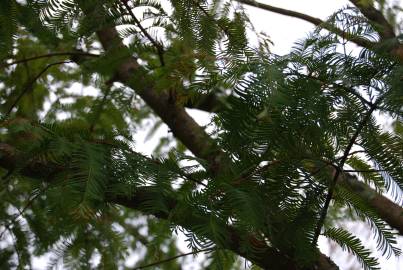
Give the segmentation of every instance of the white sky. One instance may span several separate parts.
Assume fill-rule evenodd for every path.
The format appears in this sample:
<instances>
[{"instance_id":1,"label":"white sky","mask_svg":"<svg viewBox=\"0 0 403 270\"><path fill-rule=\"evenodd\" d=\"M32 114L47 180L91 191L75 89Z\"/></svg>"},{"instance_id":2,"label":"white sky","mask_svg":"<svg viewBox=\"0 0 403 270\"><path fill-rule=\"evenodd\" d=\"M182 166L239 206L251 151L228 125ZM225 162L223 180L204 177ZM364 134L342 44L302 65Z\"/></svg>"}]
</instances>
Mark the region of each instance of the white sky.
<instances>
[{"instance_id":1,"label":"white sky","mask_svg":"<svg viewBox=\"0 0 403 270\"><path fill-rule=\"evenodd\" d=\"M296 40L306 37L308 32L313 29L313 25L301 20L280 15L252 7L246 7L251 20L258 31L263 31L269 35L274 44L272 51L277 54L284 54L288 52ZM259 0L263 3L305 13L324 20L335 11L347 5L348 1L340 0ZM328 255L343 269L361 269L359 268L351 268L351 263L357 267L355 258L349 257L347 252L341 252L340 249L322 238L320 242L321 251ZM372 235L360 224L354 224L350 222L346 224L346 228L356 235L359 235L363 242L375 248L375 244L372 240ZM137 137L137 141L136 150L150 154L157 142L156 137L150 141L144 142L145 132L140 132ZM403 260L392 257L387 261L378 254L381 264L381 269L392 270L396 270L403 269ZM188 110L202 126L210 122L208 114L193 110ZM35 269L42 269L45 267L44 258L35 261ZM194 264L190 264L182 268L185 270L194 270L198 268ZM186 253L186 244L180 238L180 248ZM159 130L160 134L166 135L169 132L165 126ZM135 258L129 258L130 265L135 262ZM403 250L403 242L400 238L400 246ZM196 260L203 260L203 256L199 256ZM186 261L194 259L190 257Z\"/></svg>"}]
</instances>

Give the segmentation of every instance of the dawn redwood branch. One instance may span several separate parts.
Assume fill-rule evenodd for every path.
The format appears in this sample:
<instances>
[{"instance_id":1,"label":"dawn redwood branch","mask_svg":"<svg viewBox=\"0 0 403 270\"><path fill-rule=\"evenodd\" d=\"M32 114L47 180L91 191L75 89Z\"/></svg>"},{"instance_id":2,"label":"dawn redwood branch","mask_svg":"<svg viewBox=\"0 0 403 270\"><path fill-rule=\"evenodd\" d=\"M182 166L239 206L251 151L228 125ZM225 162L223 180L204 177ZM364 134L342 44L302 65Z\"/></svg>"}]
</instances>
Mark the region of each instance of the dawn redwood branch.
<instances>
[{"instance_id":1,"label":"dawn redwood branch","mask_svg":"<svg viewBox=\"0 0 403 270\"><path fill-rule=\"evenodd\" d=\"M317 26L321 25L325 22L320 19L306 14L305 14L291 10L281 8L266 4L258 2L254 0L237 0L237 2L239 2L243 4L251 6L265 10L283 15L300 19L311 23Z\"/></svg>"},{"instance_id":2,"label":"dawn redwood branch","mask_svg":"<svg viewBox=\"0 0 403 270\"><path fill-rule=\"evenodd\" d=\"M379 42L372 42L366 39L355 36L348 33L338 28L327 22L315 17L310 16L306 14L265 4L258 2L254 0L236 0L237 2L279 14L300 19L306 21L331 32L349 41L354 43L359 46L366 48L373 51L377 51L379 48ZM390 55L397 59L398 61L403 62L403 44L398 44L390 51ZM373 11L367 10L371 8L364 9L357 6L364 15L371 21L371 19L379 19L379 23L383 21L377 13ZM394 33L390 31L389 27L385 24L385 26L382 22L382 32L379 33L382 38L391 38L395 37ZM355 2L358 4L361 0L352 0L351 2ZM379 30L379 27L374 28ZM379 13L379 11L375 10Z\"/></svg>"},{"instance_id":3,"label":"dawn redwood branch","mask_svg":"<svg viewBox=\"0 0 403 270\"><path fill-rule=\"evenodd\" d=\"M371 206L380 217L387 222L387 224L398 231L400 235L403 235L403 208L393 202L384 196L381 195L377 192L364 183L359 181L352 177L342 177L339 181L340 184L351 190Z\"/></svg>"},{"instance_id":4,"label":"dawn redwood branch","mask_svg":"<svg viewBox=\"0 0 403 270\"><path fill-rule=\"evenodd\" d=\"M273 6L266 4L260 3L254 0L236 0L243 4L251 6L282 15L300 19L313 24L316 26L321 27L346 39L362 47L369 48L373 47L377 44L368 40L350 35L344 31L340 29L335 27L329 23L318 18L302 13L294 11Z\"/></svg>"},{"instance_id":5,"label":"dawn redwood branch","mask_svg":"<svg viewBox=\"0 0 403 270\"><path fill-rule=\"evenodd\" d=\"M377 10L374 6L361 0L350 0L360 11L368 20L371 25L376 29L379 34L381 38L381 42L397 38L393 28L393 27L387 20L381 11ZM390 54L398 59L403 64L403 43L400 41L391 49Z\"/></svg>"},{"instance_id":6,"label":"dawn redwood branch","mask_svg":"<svg viewBox=\"0 0 403 270\"><path fill-rule=\"evenodd\" d=\"M112 75L112 80L120 82L133 89L145 102L162 120L170 129L175 137L181 141L196 157L206 160L210 171L216 175L228 170L228 163L229 159L216 143L205 131L186 111L183 105L179 104L176 100L173 89L166 89L165 91L157 90L155 86L155 81L149 78L150 76L146 70L138 64L137 60L130 52L128 48L124 45L122 40L114 26L108 25L96 31L99 40L104 50L108 52L112 51L127 52L128 57L122 60ZM79 1L79 6L85 15L95 19L102 17L102 9L95 9L89 1Z\"/></svg>"},{"instance_id":7,"label":"dawn redwood branch","mask_svg":"<svg viewBox=\"0 0 403 270\"><path fill-rule=\"evenodd\" d=\"M188 114L183 106L177 103L167 91L157 91L154 87L155 82L147 80L145 76L140 76L146 72L139 64L134 57L129 57L118 67L114 76L115 80L125 84L135 90L138 95L142 98L167 125L171 130L175 137L181 141L196 157L207 160L210 165L211 172L218 173L221 169L219 165L223 159L226 159L224 154L218 147L212 138L206 133L202 127L198 125L192 117ZM118 48L122 50L128 49L123 44L115 28L110 27L97 31L99 39L105 50L112 50Z\"/></svg>"},{"instance_id":8,"label":"dawn redwood branch","mask_svg":"<svg viewBox=\"0 0 403 270\"><path fill-rule=\"evenodd\" d=\"M268 246L266 242L250 233L243 232L236 228L226 224L216 219L216 221L224 232L224 240L218 243L218 248L222 248L230 250L239 255L249 260L264 269L277 270L287 269L291 270L295 270L299 269L298 265L294 262L287 255L282 253L276 249ZM208 225L214 217L210 215L203 214L195 211L194 207L188 206L180 212L185 211L186 215L181 214L175 215L174 209L178 202L175 197L168 197L168 195L164 195L167 203L165 207L168 212L147 213L162 219L168 219L173 223L185 228L190 228L204 224ZM141 188L130 198L126 197L114 197L111 202L133 209L142 211L141 205L152 198L161 197L161 192L147 191ZM334 270L339 269L328 257L323 254L319 253L318 258L312 269ZM241 248L246 241L255 248L251 251L247 252ZM207 231L205 235L198 235L214 240L214 236Z\"/></svg>"},{"instance_id":9,"label":"dawn redwood branch","mask_svg":"<svg viewBox=\"0 0 403 270\"><path fill-rule=\"evenodd\" d=\"M147 215L155 216L156 218L169 220L172 223L187 229L204 224L208 225L212 220L221 226L225 236L220 242L217 247L229 250L249 260L259 266L265 269L276 270L299 270L298 265L287 256L276 249L267 245L266 241L261 239L250 233L242 231L225 223L211 215L197 210L194 206L183 204L183 202L179 202L178 197L173 194L168 194L157 191L151 187L137 187L129 196L125 195L118 196L114 195L107 195L106 199L108 203L116 204L139 211ZM42 159L26 161L26 158L16 149L12 146L8 144L0 142L0 166L8 170L19 169L16 173L50 183L54 180L54 176L60 173L68 172L69 168L67 164L64 167L59 164L55 164ZM318 252L318 258L313 269L324 270L335 270L339 269L328 257ZM142 207L157 197L164 206L159 210ZM241 248L245 240L254 247L252 250L246 251ZM213 240L216 238L207 229L205 235L198 235ZM175 211L176 207L180 205L182 211ZM19 167L19 165L24 163L24 167ZM186 215L182 214L186 211Z\"/></svg>"},{"instance_id":10,"label":"dawn redwood branch","mask_svg":"<svg viewBox=\"0 0 403 270\"><path fill-rule=\"evenodd\" d=\"M137 26L138 26L140 30L143 34L153 45L156 49L158 54L161 65L161 66L165 66L164 56L163 58L164 51L163 46L154 39L147 31L142 25L133 12L130 6L129 5L127 0L121 0L121 2L128 12L134 21Z\"/></svg>"},{"instance_id":11,"label":"dawn redwood branch","mask_svg":"<svg viewBox=\"0 0 403 270\"><path fill-rule=\"evenodd\" d=\"M377 30L382 40L383 39L388 39L395 38L396 36L394 32L394 30L392 26L387 20L382 13L373 6L367 1L359 0L350 0L350 2L354 4L360 11L369 21L372 26Z\"/></svg>"}]
</instances>

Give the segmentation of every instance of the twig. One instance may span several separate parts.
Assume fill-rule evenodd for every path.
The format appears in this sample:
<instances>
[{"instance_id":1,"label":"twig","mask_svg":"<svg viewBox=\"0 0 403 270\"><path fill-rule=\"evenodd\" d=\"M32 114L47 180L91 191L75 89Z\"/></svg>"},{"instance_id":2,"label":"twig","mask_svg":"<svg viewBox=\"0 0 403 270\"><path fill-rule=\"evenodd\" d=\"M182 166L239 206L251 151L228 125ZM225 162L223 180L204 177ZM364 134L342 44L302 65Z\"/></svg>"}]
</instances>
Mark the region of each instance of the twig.
<instances>
[{"instance_id":1,"label":"twig","mask_svg":"<svg viewBox=\"0 0 403 270\"><path fill-rule=\"evenodd\" d=\"M18 215L14 216L14 217L11 221L4 225L7 226L14 225L17 220L22 216L23 216L25 212L39 196L43 194L49 187L50 186L46 186L46 187L40 190L37 194L33 195L21 210L17 209L18 211ZM3 235L3 234L4 233L0 234ZM0 238L1 240L1 235Z\"/></svg>"},{"instance_id":2,"label":"twig","mask_svg":"<svg viewBox=\"0 0 403 270\"><path fill-rule=\"evenodd\" d=\"M157 50L158 55L161 65L161 66L165 66L165 62L163 57L164 51L163 46L151 37L151 36L141 24L140 22L134 14L132 10L128 4L128 0L121 0L121 1L126 9L129 13L132 18L141 31L153 45Z\"/></svg>"},{"instance_id":3,"label":"twig","mask_svg":"<svg viewBox=\"0 0 403 270\"><path fill-rule=\"evenodd\" d=\"M228 36L229 34L228 29L220 24L217 20L215 20L214 16L210 15L197 1L192 0L192 1L197 7L198 8L208 17L213 20L222 31Z\"/></svg>"},{"instance_id":4,"label":"twig","mask_svg":"<svg viewBox=\"0 0 403 270\"><path fill-rule=\"evenodd\" d=\"M367 113L364 118L359 124L355 132L349 142L340 161L339 165L336 169L332 182L330 183L324 205L320 214L318 222L316 226L312 243L313 246L316 246L317 242L319 236L327 214L331 199L332 199L335 188L339 177L343 170L344 163L345 163L349 155L349 153L360 133L365 126L370 117L377 106L376 105L382 100L382 96L373 105Z\"/></svg>"},{"instance_id":5,"label":"twig","mask_svg":"<svg viewBox=\"0 0 403 270\"><path fill-rule=\"evenodd\" d=\"M293 75L305 77L310 79L315 80L323 84L325 83L327 85L334 85L334 86L342 89L356 97L364 104L369 106L369 107L373 106L373 103L369 101L360 95L359 93L355 92L353 88L351 88L347 87L342 84L336 83L337 82L326 83L314 76L308 74L308 75L301 74L297 73L289 73Z\"/></svg>"},{"instance_id":6,"label":"twig","mask_svg":"<svg viewBox=\"0 0 403 270\"><path fill-rule=\"evenodd\" d=\"M111 84L107 84L107 89L101 101L101 102L95 112L94 118L92 119L89 130L91 134L94 131L96 123L99 119L102 113L102 111L109 95L112 87Z\"/></svg>"},{"instance_id":7,"label":"twig","mask_svg":"<svg viewBox=\"0 0 403 270\"><path fill-rule=\"evenodd\" d=\"M381 172L385 172L388 170L379 170L373 169L371 170L342 170L345 172L361 173L372 173Z\"/></svg>"},{"instance_id":8,"label":"twig","mask_svg":"<svg viewBox=\"0 0 403 270\"><path fill-rule=\"evenodd\" d=\"M355 154L362 153L366 153L366 151L362 150L359 150L351 152L350 151L349 156L351 156Z\"/></svg>"},{"instance_id":9,"label":"twig","mask_svg":"<svg viewBox=\"0 0 403 270\"><path fill-rule=\"evenodd\" d=\"M283 15L300 19L306 21L331 32L343 37L348 40L362 47L367 48L373 48L377 44L371 41L358 37L356 37L334 26L329 23L318 18L314 17L298 12L286 9L284 9L269 5L258 2L254 0L235 0L243 4L244 4L265 10Z\"/></svg>"},{"instance_id":10,"label":"twig","mask_svg":"<svg viewBox=\"0 0 403 270\"><path fill-rule=\"evenodd\" d=\"M181 254L175 256L162 260L152 263L134 268L134 270L138 270L147 268L165 263L179 258L191 255L194 255L203 252L211 251L217 248L207 248L205 249L199 250Z\"/></svg>"},{"instance_id":11,"label":"twig","mask_svg":"<svg viewBox=\"0 0 403 270\"><path fill-rule=\"evenodd\" d=\"M14 102L12 104L8 110L5 115L8 116L24 95L32 89L33 85L36 81L38 79L51 67L57 65L69 63L73 62L69 60L70 61L62 61L49 64L39 73L30 81L18 96Z\"/></svg>"},{"instance_id":12,"label":"twig","mask_svg":"<svg viewBox=\"0 0 403 270\"><path fill-rule=\"evenodd\" d=\"M18 60L9 63L1 64L0 66L1 68L21 63L25 63L30 61L44 58L48 58L56 56L73 55L78 55L95 57L99 57L99 55L90 53L82 52L56 52L52 53L36 56L31 57Z\"/></svg>"}]
</instances>

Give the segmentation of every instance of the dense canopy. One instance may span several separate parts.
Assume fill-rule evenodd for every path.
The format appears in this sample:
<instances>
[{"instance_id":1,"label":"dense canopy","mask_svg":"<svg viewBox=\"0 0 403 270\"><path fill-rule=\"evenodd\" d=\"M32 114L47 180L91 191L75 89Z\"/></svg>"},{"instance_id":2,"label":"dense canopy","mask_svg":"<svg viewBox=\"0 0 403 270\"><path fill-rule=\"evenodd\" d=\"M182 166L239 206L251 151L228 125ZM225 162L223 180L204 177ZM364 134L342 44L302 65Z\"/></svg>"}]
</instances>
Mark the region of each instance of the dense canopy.
<instances>
[{"instance_id":1,"label":"dense canopy","mask_svg":"<svg viewBox=\"0 0 403 270\"><path fill-rule=\"evenodd\" d=\"M363 221L369 224L378 249L387 258L401 254L395 239L403 234L403 25L400 21L402 8L384 0L350 0L350 4L324 21L309 15L248 0L169 0L7 0L0 3L0 269L30 269L34 258L47 255L49 268L60 266L67 269L127 269L127 259L135 253L137 269L181 269L184 261L199 253L204 253L203 269L240 269L246 262L254 269L338 269L337 265L318 249L318 237L327 237L355 256L362 269L380 269L377 258L360 238L341 225L343 221ZM255 31L244 6L250 6L307 21L317 27L305 39L299 40L288 54L279 56L271 52L271 41L266 34ZM146 123L153 123L148 127L149 137L157 136L160 140L152 155L144 155L135 146L137 136ZM209 112L209 124L204 127L195 121L189 108ZM182 255L177 247L176 234L184 235L191 252ZM160 125L168 126L168 135L158 132Z\"/></svg>"}]
</instances>

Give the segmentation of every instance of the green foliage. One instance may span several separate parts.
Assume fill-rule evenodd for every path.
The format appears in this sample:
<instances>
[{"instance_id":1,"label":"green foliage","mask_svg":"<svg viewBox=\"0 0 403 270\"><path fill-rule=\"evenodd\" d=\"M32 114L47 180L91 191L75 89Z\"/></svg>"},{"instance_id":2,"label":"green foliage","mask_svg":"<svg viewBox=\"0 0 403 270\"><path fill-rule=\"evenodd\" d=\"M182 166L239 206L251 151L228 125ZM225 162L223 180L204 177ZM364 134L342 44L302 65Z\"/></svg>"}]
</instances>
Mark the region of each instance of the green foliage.
<instances>
[{"instance_id":1,"label":"green foliage","mask_svg":"<svg viewBox=\"0 0 403 270\"><path fill-rule=\"evenodd\" d=\"M344 249L346 249L357 257L360 262L362 267L366 270L375 269L379 269L377 260L370 256L370 251L365 249L360 240L352 235L347 231L341 228L332 228L325 231L324 235L330 238L339 244Z\"/></svg>"},{"instance_id":2,"label":"green foliage","mask_svg":"<svg viewBox=\"0 0 403 270\"><path fill-rule=\"evenodd\" d=\"M128 256L134 252L140 254L136 266L151 264L179 254L173 232L183 232L193 253L208 249L205 269L239 269L239 254L248 258L264 252L267 245L296 263L301 268L311 267L318 255L315 242L323 208L335 179L331 169L345 170L346 175L376 187L377 192L391 192L395 201L402 200L403 170L401 108L403 66L385 53L390 43L371 50L364 49L357 55L347 52L344 41L332 33L325 33L319 28L295 45L289 55L277 56L264 49L265 40L253 47L248 44L249 19L242 9L233 7L229 1L172 0L168 11L158 0L114 1L31 0L24 4L14 1L0 1L0 108L1 112L0 143L12 146L16 164L9 168L0 155L3 178L0 183L0 239L6 243L0 252L0 268L28 267L32 258L50 253L49 269L61 264L68 269L122 269ZM169 134L163 138L155 153L159 158L145 156L135 151L136 133L146 121L154 121L150 136L164 123L155 121L154 114L137 95L152 90L163 97L168 96L167 108L178 109L190 103L196 104L205 94L217 97L221 107L212 117L210 135L226 156L225 170L218 174L208 162L218 162L188 155L184 145ZM336 185L330 210L339 213L347 208L370 225L379 250L388 257L392 254L400 256L395 233L374 209L349 189ZM345 30L347 36L378 41L376 29L354 9L346 8L334 14L327 23ZM364 269L377 269L377 261L357 238L343 229L328 228L323 234L357 257ZM126 46L120 45L118 37L102 50L96 38L97 31L118 25L118 32ZM395 131L386 131L375 116L364 117L374 110L395 120ZM138 62L130 80L134 89L122 84L122 75L130 57ZM182 262L171 260L158 266L162 269L177 269ZM326 224L336 223L340 215L328 216ZM240 246L232 247L235 233ZM238 256L227 247L238 250Z\"/></svg>"},{"instance_id":3,"label":"green foliage","mask_svg":"<svg viewBox=\"0 0 403 270\"><path fill-rule=\"evenodd\" d=\"M14 40L16 37L17 28L16 7L16 2L13 0L11 1L2 1L0 4L0 52L1 50L0 56L1 58L8 57L12 50L14 44Z\"/></svg>"}]
</instances>

